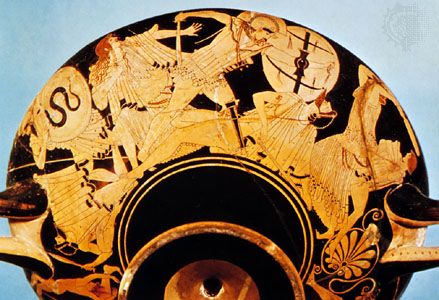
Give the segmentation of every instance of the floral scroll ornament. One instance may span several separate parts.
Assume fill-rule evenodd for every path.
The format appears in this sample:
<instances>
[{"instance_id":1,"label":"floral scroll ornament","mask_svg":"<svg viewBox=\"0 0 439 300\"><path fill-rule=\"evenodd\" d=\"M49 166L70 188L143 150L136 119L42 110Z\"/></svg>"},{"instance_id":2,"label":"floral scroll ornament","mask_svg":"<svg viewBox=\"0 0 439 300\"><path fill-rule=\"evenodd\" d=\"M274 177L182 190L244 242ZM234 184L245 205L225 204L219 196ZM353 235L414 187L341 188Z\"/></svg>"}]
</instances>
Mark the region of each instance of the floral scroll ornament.
<instances>
[{"instance_id":1,"label":"floral scroll ornament","mask_svg":"<svg viewBox=\"0 0 439 300\"><path fill-rule=\"evenodd\" d=\"M335 250L332 254L329 246L324 252L328 256L324 259L329 269L336 271L338 276L342 277L347 280L361 277L365 272L371 268L372 264L371 262L376 258L377 251L373 248L373 242L370 241L368 236L362 233L360 230L354 229L345 235L335 249ZM372 231L376 229L376 225L370 225L368 230Z\"/></svg>"},{"instance_id":2,"label":"floral scroll ornament","mask_svg":"<svg viewBox=\"0 0 439 300\"><path fill-rule=\"evenodd\" d=\"M325 277L316 281L322 282L327 281L328 290L326 291L336 295L343 295L353 290L361 284L364 284L361 290L361 295L355 299L373 299L376 292L376 283L374 279L368 276L373 270L379 259L379 247L378 242L380 238L379 230L377 226L374 222L381 220L384 215L383 211L379 209L374 209L366 213L362 221L362 228L353 228L346 232L341 238L335 237L329 240L323 248L321 260L321 266L315 266L313 271L316 275L324 273ZM367 222L369 218L373 222ZM317 283L313 282L314 286Z\"/></svg>"}]
</instances>

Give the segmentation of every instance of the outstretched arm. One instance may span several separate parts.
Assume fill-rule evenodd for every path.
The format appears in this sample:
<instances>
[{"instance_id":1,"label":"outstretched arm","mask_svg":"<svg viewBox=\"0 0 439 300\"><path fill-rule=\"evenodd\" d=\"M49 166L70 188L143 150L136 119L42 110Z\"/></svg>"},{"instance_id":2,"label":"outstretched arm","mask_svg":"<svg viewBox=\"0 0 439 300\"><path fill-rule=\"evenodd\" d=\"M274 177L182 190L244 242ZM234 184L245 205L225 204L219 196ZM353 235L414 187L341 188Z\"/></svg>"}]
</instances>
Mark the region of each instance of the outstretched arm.
<instances>
[{"instance_id":1,"label":"outstretched arm","mask_svg":"<svg viewBox=\"0 0 439 300\"><path fill-rule=\"evenodd\" d=\"M180 22L190 17L207 18L211 18L217 20L217 21L226 25L230 24L232 20L231 16L227 14L214 11L207 10L205 11L183 12L181 12L175 16L175 22Z\"/></svg>"},{"instance_id":2,"label":"outstretched arm","mask_svg":"<svg viewBox=\"0 0 439 300\"><path fill-rule=\"evenodd\" d=\"M155 24L148 32L156 39L163 39L167 38L174 37L177 35L177 30L160 30L157 24ZM195 23L181 31L180 35L185 36L197 36L198 31L202 30L202 25L198 23Z\"/></svg>"}]
</instances>

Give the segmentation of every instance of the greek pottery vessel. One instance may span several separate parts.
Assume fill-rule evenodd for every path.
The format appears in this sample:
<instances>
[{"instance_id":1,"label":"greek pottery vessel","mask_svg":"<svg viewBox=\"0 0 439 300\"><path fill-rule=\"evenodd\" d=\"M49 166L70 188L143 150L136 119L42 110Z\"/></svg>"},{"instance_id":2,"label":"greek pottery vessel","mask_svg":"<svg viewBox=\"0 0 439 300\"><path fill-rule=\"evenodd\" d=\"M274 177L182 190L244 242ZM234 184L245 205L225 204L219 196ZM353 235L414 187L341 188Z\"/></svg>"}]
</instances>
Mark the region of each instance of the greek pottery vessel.
<instances>
[{"instance_id":1,"label":"greek pottery vessel","mask_svg":"<svg viewBox=\"0 0 439 300\"><path fill-rule=\"evenodd\" d=\"M296 23L261 13L232 10L198 10L168 14L136 23L110 33L85 47L58 69L35 98L19 128L12 148L6 190L0 194L0 215L9 219L12 236L0 238L0 258L23 267L34 290L41 299L393 299L400 297L413 272L438 266L439 249L422 247L426 227L439 221L438 202L427 197L427 179L423 156L412 128L399 103L381 79L360 60L330 39Z\"/></svg>"}]
</instances>

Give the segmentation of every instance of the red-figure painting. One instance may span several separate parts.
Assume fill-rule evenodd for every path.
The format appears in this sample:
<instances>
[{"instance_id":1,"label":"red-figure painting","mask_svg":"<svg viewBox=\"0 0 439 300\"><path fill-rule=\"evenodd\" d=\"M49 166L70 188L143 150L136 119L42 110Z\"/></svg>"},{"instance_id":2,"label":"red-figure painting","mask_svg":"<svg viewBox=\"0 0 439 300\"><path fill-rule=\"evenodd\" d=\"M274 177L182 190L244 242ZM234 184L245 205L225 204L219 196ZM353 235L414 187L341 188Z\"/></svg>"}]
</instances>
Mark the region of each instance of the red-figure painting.
<instances>
[{"instance_id":1,"label":"red-figure painting","mask_svg":"<svg viewBox=\"0 0 439 300\"><path fill-rule=\"evenodd\" d=\"M439 249L422 247L426 226L438 223L438 203L426 196L427 182L424 160L414 132L398 101L378 76L361 61L339 45L314 31L290 21L262 13L232 10L193 10L164 15L133 24L108 34L88 45L58 69L35 98L19 128L13 146L8 172L8 188L0 196L0 214L10 219L11 237L0 238L0 258L26 268L30 282L41 299L360 299L393 299L398 297L408 283L409 274L439 264Z\"/></svg>"}]
</instances>

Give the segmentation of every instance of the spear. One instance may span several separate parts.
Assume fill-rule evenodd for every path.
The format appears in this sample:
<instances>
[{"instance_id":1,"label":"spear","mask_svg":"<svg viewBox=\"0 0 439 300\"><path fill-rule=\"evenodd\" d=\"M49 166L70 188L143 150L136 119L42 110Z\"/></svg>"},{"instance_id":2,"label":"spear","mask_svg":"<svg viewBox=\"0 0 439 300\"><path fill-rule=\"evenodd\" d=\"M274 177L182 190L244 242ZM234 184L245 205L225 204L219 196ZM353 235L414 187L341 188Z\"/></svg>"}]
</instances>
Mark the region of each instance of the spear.
<instances>
[{"instance_id":1,"label":"spear","mask_svg":"<svg viewBox=\"0 0 439 300\"><path fill-rule=\"evenodd\" d=\"M176 57L177 65L180 65L182 61L181 43L181 23L179 20L177 23L176 46Z\"/></svg>"}]
</instances>

